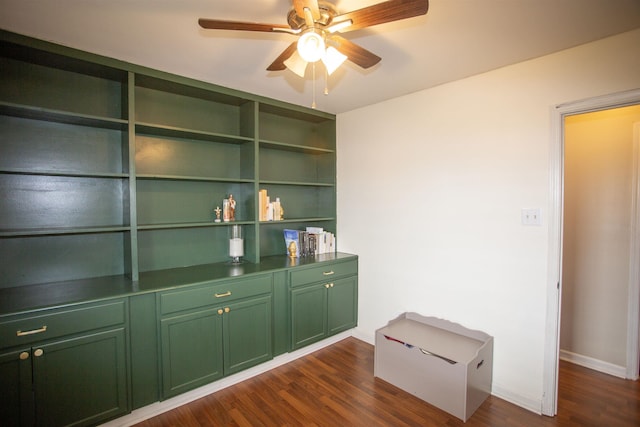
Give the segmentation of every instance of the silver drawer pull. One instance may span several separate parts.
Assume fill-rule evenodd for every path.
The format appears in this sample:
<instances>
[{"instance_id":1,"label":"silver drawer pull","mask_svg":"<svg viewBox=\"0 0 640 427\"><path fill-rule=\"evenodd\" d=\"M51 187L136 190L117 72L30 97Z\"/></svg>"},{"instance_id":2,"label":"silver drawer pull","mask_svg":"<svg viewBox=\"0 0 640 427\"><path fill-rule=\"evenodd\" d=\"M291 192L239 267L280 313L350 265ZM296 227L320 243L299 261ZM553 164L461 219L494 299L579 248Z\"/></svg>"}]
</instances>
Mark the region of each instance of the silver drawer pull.
<instances>
[{"instance_id":1,"label":"silver drawer pull","mask_svg":"<svg viewBox=\"0 0 640 427\"><path fill-rule=\"evenodd\" d=\"M16 332L16 336L24 336L41 333L46 331L47 330L47 326L45 325L38 329L31 330L27 331L23 331L19 330Z\"/></svg>"},{"instance_id":2,"label":"silver drawer pull","mask_svg":"<svg viewBox=\"0 0 640 427\"><path fill-rule=\"evenodd\" d=\"M329 271L323 272L323 276L329 276L335 274L334 271L330 270L332 271Z\"/></svg>"},{"instance_id":3,"label":"silver drawer pull","mask_svg":"<svg viewBox=\"0 0 640 427\"><path fill-rule=\"evenodd\" d=\"M215 296L216 298L220 298L230 296L232 295L231 291L227 291L227 292L219 294L220 293L216 293Z\"/></svg>"}]
</instances>

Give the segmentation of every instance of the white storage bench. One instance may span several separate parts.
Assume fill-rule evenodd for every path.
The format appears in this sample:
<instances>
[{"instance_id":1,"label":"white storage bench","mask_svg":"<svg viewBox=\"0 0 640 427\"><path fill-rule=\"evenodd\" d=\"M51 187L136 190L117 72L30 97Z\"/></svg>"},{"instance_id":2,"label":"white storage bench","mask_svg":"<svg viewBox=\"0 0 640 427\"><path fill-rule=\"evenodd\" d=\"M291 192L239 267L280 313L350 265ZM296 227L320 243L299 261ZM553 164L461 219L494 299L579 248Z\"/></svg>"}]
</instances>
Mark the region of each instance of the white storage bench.
<instances>
[{"instance_id":1,"label":"white storage bench","mask_svg":"<svg viewBox=\"0 0 640 427\"><path fill-rule=\"evenodd\" d=\"M468 329L458 324L438 318L421 316L415 313L404 313L376 331L374 375L434 405L466 422L490 394L492 381L493 338L485 333Z\"/></svg>"}]
</instances>

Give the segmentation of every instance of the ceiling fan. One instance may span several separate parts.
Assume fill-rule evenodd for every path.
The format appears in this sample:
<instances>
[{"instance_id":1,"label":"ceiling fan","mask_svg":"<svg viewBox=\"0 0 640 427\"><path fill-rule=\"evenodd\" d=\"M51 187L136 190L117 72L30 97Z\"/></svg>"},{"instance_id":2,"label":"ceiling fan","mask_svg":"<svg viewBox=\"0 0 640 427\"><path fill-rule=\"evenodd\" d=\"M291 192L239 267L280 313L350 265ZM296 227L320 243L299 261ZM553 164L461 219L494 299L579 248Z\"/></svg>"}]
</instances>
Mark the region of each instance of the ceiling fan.
<instances>
[{"instance_id":1,"label":"ceiling fan","mask_svg":"<svg viewBox=\"0 0 640 427\"><path fill-rule=\"evenodd\" d=\"M329 75L347 59L365 69L377 64L382 58L341 36L340 33L352 31L376 25L426 14L428 10L428 0L389 0L347 13L338 13L331 3L320 0L293 0L293 6L287 17L288 25L233 21L199 18L199 25L203 28L208 29L290 33L300 37L283 51L267 69L269 71L279 71L288 68L303 78L307 65L322 60Z\"/></svg>"}]
</instances>

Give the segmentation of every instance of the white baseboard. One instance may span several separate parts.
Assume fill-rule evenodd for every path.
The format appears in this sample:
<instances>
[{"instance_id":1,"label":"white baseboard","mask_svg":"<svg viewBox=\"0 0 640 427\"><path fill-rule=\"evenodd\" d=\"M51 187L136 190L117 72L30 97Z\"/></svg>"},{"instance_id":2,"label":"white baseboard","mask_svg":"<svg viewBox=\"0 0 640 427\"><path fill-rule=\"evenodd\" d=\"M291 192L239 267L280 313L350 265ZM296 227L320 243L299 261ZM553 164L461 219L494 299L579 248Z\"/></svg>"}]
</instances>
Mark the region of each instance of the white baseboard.
<instances>
[{"instance_id":1,"label":"white baseboard","mask_svg":"<svg viewBox=\"0 0 640 427\"><path fill-rule=\"evenodd\" d=\"M351 336L353 336L353 330L349 330L308 346L302 349L289 353L278 356L271 360L254 367L182 394L173 398L151 404L133 411L129 414L105 423L100 427L125 427L130 426L168 411L243 381L300 358Z\"/></svg>"},{"instance_id":2,"label":"white baseboard","mask_svg":"<svg viewBox=\"0 0 640 427\"><path fill-rule=\"evenodd\" d=\"M542 414L542 401L539 399L529 398L513 392L494 382L492 385L491 395L506 401L527 410L540 415Z\"/></svg>"},{"instance_id":3,"label":"white baseboard","mask_svg":"<svg viewBox=\"0 0 640 427\"><path fill-rule=\"evenodd\" d=\"M607 362L586 356L574 353L564 350L560 350L560 359L572 363L607 374L624 379L626 378L626 367L617 365Z\"/></svg>"},{"instance_id":4,"label":"white baseboard","mask_svg":"<svg viewBox=\"0 0 640 427\"><path fill-rule=\"evenodd\" d=\"M365 333L361 330L357 328L352 330L352 336L362 341L372 345L375 345L375 339L374 335Z\"/></svg>"}]
</instances>

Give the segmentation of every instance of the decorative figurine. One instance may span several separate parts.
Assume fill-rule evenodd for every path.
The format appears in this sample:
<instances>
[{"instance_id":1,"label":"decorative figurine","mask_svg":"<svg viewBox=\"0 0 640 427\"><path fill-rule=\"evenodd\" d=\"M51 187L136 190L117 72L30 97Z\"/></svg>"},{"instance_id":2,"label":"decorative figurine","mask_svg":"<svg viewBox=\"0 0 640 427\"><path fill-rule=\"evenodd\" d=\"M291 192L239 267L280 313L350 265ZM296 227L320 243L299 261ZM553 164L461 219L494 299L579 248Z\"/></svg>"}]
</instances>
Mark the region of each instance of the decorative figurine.
<instances>
[{"instance_id":1,"label":"decorative figurine","mask_svg":"<svg viewBox=\"0 0 640 427\"><path fill-rule=\"evenodd\" d=\"M223 221L225 222L229 222L230 218L229 207L229 200L225 198L224 200L223 198Z\"/></svg>"},{"instance_id":2,"label":"decorative figurine","mask_svg":"<svg viewBox=\"0 0 640 427\"><path fill-rule=\"evenodd\" d=\"M297 247L295 241L291 241L288 247L289 257L289 258L293 259L297 258L296 253L297 251Z\"/></svg>"},{"instance_id":3,"label":"decorative figurine","mask_svg":"<svg viewBox=\"0 0 640 427\"><path fill-rule=\"evenodd\" d=\"M217 222L221 222L221 218L220 216L222 211L219 206L216 206L216 209L214 209L215 215L216 216L214 222L219 223Z\"/></svg>"},{"instance_id":4,"label":"decorative figurine","mask_svg":"<svg viewBox=\"0 0 640 427\"><path fill-rule=\"evenodd\" d=\"M234 199L232 194L229 194L229 199L228 197L229 205L229 219L230 221L234 221L235 220L235 216L236 200Z\"/></svg>"}]
</instances>

